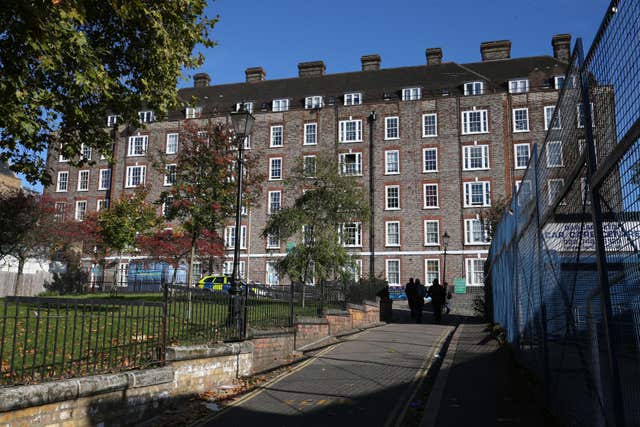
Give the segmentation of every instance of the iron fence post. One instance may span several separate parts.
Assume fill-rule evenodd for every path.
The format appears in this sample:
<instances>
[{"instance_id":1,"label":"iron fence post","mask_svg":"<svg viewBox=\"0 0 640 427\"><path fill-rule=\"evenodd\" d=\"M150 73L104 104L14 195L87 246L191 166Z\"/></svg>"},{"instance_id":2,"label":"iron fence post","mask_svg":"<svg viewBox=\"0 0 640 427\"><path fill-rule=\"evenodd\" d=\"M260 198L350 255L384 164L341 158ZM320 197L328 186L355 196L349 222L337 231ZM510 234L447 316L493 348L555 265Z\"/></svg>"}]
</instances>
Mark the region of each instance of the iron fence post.
<instances>
[{"instance_id":1,"label":"iron fence post","mask_svg":"<svg viewBox=\"0 0 640 427\"><path fill-rule=\"evenodd\" d=\"M161 283L163 292L162 311L162 331L161 344L160 361L163 362L166 360L167 338L167 318L168 290L168 286L163 276Z\"/></svg>"},{"instance_id":2,"label":"iron fence post","mask_svg":"<svg viewBox=\"0 0 640 427\"><path fill-rule=\"evenodd\" d=\"M601 202L599 191L589 184L589 193L591 200L591 212L596 253L596 259L601 295L601 302L603 314L604 334L608 356L608 366L612 380L613 405L616 425L622 427L626 425L620 375L615 346L612 340L615 331L612 324L613 318L610 287L606 257L606 250L603 232L603 222ZM593 119L591 113L590 90L590 74L585 66L582 41L579 37L576 42L576 48L578 52L578 62L581 84L582 104L587 154L587 165L589 180L596 174L596 155L593 131Z\"/></svg>"},{"instance_id":3,"label":"iron fence post","mask_svg":"<svg viewBox=\"0 0 640 427\"><path fill-rule=\"evenodd\" d=\"M318 310L318 316L322 317L325 313L324 312L324 301L325 297L324 293L325 289L325 281L323 278L320 282L320 298Z\"/></svg>"},{"instance_id":4,"label":"iron fence post","mask_svg":"<svg viewBox=\"0 0 640 427\"><path fill-rule=\"evenodd\" d=\"M291 328L294 324L294 294L295 296L294 287L294 282L292 281L290 286L289 303L289 325Z\"/></svg>"}]
</instances>

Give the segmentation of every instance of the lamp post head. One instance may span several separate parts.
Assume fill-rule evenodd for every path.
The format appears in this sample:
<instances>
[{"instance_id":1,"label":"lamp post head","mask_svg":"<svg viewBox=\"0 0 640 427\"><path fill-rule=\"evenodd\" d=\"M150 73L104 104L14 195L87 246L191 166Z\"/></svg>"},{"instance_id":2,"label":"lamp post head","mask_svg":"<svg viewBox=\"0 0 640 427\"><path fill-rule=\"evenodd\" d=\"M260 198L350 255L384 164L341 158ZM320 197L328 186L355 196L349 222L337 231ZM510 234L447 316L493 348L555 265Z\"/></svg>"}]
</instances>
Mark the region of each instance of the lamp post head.
<instances>
[{"instance_id":1,"label":"lamp post head","mask_svg":"<svg viewBox=\"0 0 640 427\"><path fill-rule=\"evenodd\" d=\"M255 120L255 118L250 112L246 110L244 103L241 103L240 108L236 111L231 113L231 119L234 132L237 137L243 138L250 133Z\"/></svg>"},{"instance_id":2,"label":"lamp post head","mask_svg":"<svg viewBox=\"0 0 640 427\"><path fill-rule=\"evenodd\" d=\"M443 246L446 248L448 244L450 237L447 231L445 231L442 236Z\"/></svg>"}]
</instances>

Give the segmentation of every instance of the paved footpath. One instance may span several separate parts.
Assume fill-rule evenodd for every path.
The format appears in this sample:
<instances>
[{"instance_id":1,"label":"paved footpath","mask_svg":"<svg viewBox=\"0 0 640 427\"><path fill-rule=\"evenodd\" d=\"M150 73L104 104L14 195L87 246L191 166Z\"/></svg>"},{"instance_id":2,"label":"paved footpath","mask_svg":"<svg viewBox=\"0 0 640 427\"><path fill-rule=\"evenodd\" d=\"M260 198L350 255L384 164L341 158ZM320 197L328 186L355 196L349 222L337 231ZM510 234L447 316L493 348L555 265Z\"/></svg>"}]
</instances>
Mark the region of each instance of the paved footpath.
<instances>
[{"instance_id":1,"label":"paved footpath","mask_svg":"<svg viewBox=\"0 0 640 427\"><path fill-rule=\"evenodd\" d=\"M403 412L418 383L431 363L435 352L453 328L449 326L407 324L390 324L365 331L347 338L344 342L320 352L312 359L306 362L286 376L241 399L234 405L222 411L202 425L213 426L256 426L265 427L316 426L331 427L364 425L373 426L391 426Z\"/></svg>"}]
</instances>

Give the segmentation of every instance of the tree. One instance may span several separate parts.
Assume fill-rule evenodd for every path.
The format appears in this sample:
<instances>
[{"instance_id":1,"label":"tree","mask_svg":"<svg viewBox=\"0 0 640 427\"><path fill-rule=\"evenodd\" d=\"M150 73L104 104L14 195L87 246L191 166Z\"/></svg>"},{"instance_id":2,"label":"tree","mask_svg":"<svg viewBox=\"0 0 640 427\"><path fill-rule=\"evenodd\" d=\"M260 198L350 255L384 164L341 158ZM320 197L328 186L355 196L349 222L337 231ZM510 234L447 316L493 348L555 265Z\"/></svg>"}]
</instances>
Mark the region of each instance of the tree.
<instances>
[{"instance_id":1,"label":"tree","mask_svg":"<svg viewBox=\"0 0 640 427\"><path fill-rule=\"evenodd\" d=\"M177 272L180 265L187 261L191 250L191 237L179 228L177 229L165 228L167 229L157 231L150 235L142 235L138 237L137 246L142 252L148 254L154 259L169 264L174 268L171 283L175 285ZM219 257L224 253L222 241L217 234L212 235L206 231L200 238L196 240L196 251L201 255L208 255L214 257Z\"/></svg>"},{"instance_id":2,"label":"tree","mask_svg":"<svg viewBox=\"0 0 640 427\"><path fill-rule=\"evenodd\" d=\"M18 295L22 291L24 276L24 265L28 258L40 258L49 256L50 249L54 242L54 230L57 228L54 223L54 214L51 201L43 196L31 194L17 190L0 193L0 260L12 255L18 262L18 269L13 291L13 295Z\"/></svg>"},{"instance_id":3,"label":"tree","mask_svg":"<svg viewBox=\"0 0 640 427\"><path fill-rule=\"evenodd\" d=\"M133 250L139 236L151 233L161 225L161 220L156 213L156 206L146 201L148 191L143 187L139 187L133 194L124 194L107 209L101 210L96 219L94 232L106 249L114 251L120 261L124 250ZM114 273L114 286L117 279L117 267Z\"/></svg>"},{"instance_id":4,"label":"tree","mask_svg":"<svg viewBox=\"0 0 640 427\"><path fill-rule=\"evenodd\" d=\"M198 242L209 236L216 235L223 225L226 219L235 212L236 185L234 175L234 164L236 157L235 145L233 134L221 125L208 121L201 126L187 121L180 133L180 139L183 143L181 151L176 161L175 179L171 188L161 194L160 201L167 206L167 220L179 222L182 228L190 240L188 287L193 281L193 265L198 247ZM247 165L244 192L246 203L250 203L260 190L255 184L261 177L253 166L256 157L249 155L244 158ZM166 161L161 155L156 165L162 172L165 167Z\"/></svg>"},{"instance_id":5,"label":"tree","mask_svg":"<svg viewBox=\"0 0 640 427\"><path fill-rule=\"evenodd\" d=\"M0 88L0 160L10 160L12 170L24 173L30 182L51 183L51 177L46 169L42 155L47 148L57 150L72 160L80 154L82 144L107 154L108 148L113 141L105 127L107 114L117 115L122 124L139 126L137 112L144 109L152 110L159 116L178 106L177 83L184 69L193 69L202 64L204 56L192 54L196 44L211 48L215 43L208 37L218 18L210 19L204 15L207 0L144 1L140 0L43 0L37 1L5 0L0 11L0 61L2 68Z\"/></svg>"},{"instance_id":6,"label":"tree","mask_svg":"<svg viewBox=\"0 0 640 427\"><path fill-rule=\"evenodd\" d=\"M500 196L492 197L491 206L487 209L482 210L479 214L483 229L486 230L489 239L492 239L502 219L502 217L505 211L509 206L511 202L511 198L507 198Z\"/></svg>"},{"instance_id":7,"label":"tree","mask_svg":"<svg viewBox=\"0 0 640 427\"><path fill-rule=\"evenodd\" d=\"M276 236L284 240L296 237L298 242L279 263L279 267L294 281L305 282L314 277L321 281L343 277L353 270L354 263L343 243L347 238L347 224L364 224L368 220L369 210L360 185L354 177L342 175L335 158L327 156L318 156L315 165L302 162L295 166L290 177L286 182L287 187L300 195L293 204L271 215L262 233L263 237Z\"/></svg>"}]
</instances>

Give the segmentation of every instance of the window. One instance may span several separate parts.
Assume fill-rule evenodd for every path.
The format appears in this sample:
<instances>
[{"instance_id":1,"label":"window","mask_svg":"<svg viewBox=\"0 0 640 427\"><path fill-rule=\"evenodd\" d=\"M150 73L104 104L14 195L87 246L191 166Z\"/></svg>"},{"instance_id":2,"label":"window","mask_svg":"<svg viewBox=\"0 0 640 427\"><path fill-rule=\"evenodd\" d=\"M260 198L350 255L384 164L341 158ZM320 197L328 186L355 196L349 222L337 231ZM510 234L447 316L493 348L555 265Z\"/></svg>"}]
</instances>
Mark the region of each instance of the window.
<instances>
[{"instance_id":1,"label":"window","mask_svg":"<svg viewBox=\"0 0 640 427\"><path fill-rule=\"evenodd\" d=\"M388 186L385 186L385 209L390 210L396 210L400 209L400 189L399 185L392 185Z\"/></svg>"},{"instance_id":2,"label":"window","mask_svg":"<svg viewBox=\"0 0 640 427\"><path fill-rule=\"evenodd\" d=\"M396 259L386 259L386 278L388 285L393 286L400 286L400 260Z\"/></svg>"},{"instance_id":3,"label":"window","mask_svg":"<svg viewBox=\"0 0 640 427\"><path fill-rule=\"evenodd\" d=\"M561 192L564 185L564 179L560 178L553 179L548 179L548 205L553 206L559 197Z\"/></svg>"},{"instance_id":4,"label":"window","mask_svg":"<svg viewBox=\"0 0 640 427\"><path fill-rule=\"evenodd\" d=\"M343 223L340 232L342 244L346 247L361 247L362 243L362 227L361 223L357 222Z\"/></svg>"},{"instance_id":5,"label":"window","mask_svg":"<svg viewBox=\"0 0 640 427\"><path fill-rule=\"evenodd\" d=\"M529 83L528 79L518 79L514 80L510 80L509 83L509 93L525 93L529 91Z\"/></svg>"},{"instance_id":6,"label":"window","mask_svg":"<svg viewBox=\"0 0 640 427\"><path fill-rule=\"evenodd\" d=\"M76 201L75 218L78 221L82 221L84 220L86 216L87 206L87 201Z\"/></svg>"},{"instance_id":7,"label":"window","mask_svg":"<svg viewBox=\"0 0 640 427\"><path fill-rule=\"evenodd\" d=\"M313 226L306 225L302 225L302 242L305 246L309 246L313 244L314 240L313 235Z\"/></svg>"},{"instance_id":8,"label":"window","mask_svg":"<svg viewBox=\"0 0 640 427\"><path fill-rule=\"evenodd\" d=\"M187 119L191 119L201 117L202 107L186 107L185 112L185 118Z\"/></svg>"},{"instance_id":9,"label":"window","mask_svg":"<svg viewBox=\"0 0 640 427\"><path fill-rule=\"evenodd\" d=\"M268 195L269 201L268 210L268 214L272 214L277 212L281 209L282 205L282 192L280 191L269 191Z\"/></svg>"},{"instance_id":10,"label":"window","mask_svg":"<svg viewBox=\"0 0 640 427\"><path fill-rule=\"evenodd\" d=\"M126 179L125 188L132 188L144 184L145 180L146 166L128 166L126 170Z\"/></svg>"},{"instance_id":11,"label":"window","mask_svg":"<svg viewBox=\"0 0 640 427\"><path fill-rule=\"evenodd\" d=\"M562 141L548 141L545 149L546 153L547 167L562 167L563 165L562 145Z\"/></svg>"},{"instance_id":12,"label":"window","mask_svg":"<svg viewBox=\"0 0 640 427\"><path fill-rule=\"evenodd\" d=\"M417 87L413 87L415 88L404 88L402 91L402 100L405 101L413 100L417 100L421 99L421 88Z\"/></svg>"},{"instance_id":13,"label":"window","mask_svg":"<svg viewBox=\"0 0 640 427\"><path fill-rule=\"evenodd\" d=\"M462 119L463 125L462 134L473 134L488 133L488 114L487 110L473 110L462 112Z\"/></svg>"},{"instance_id":14,"label":"window","mask_svg":"<svg viewBox=\"0 0 640 427\"><path fill-rule=\"evenodd\" d=\"M244 103L244 106L245 110L250 113L253 113L254 109L254 102L238 102L240 103L236 103L236 111L240 111Z\"/></svg>"},{"instance_id":15,"label":"window","mask_svg":"<svg viewBox=\"0 0 640 427\"><path fill-rule=\"evenodd\" d=\"M424 220L424 246L435 246L439 245L439 220Z\"/></svg>"},{"instance_id":16,"label":"window","mask_svg":"<svg viewBox=\"0 0 640 427\"><path fill-rule=\"evenodd\" d=\"M223 263L223 267L222 274L228 276L232 276L233 272L233 262L232 260L230 261L224 261ZM239 261L238 264L238 271L239 277L244 278L246 278L245 273L245 261Z\"/></svg>"},{"instance_id":17,"label":"window","mask_svg":"<svg viewBox=\"0 0 640 427\"><path fill-rule=\"evenodd\" d=\"M314 155L308 155L303 157L303 172L305 177L315 177L316 173L316 156Z\"/></svg>"},{"instance_id":18,"label":"window","mask_svg":"<svg viewBox=\"0 0 640 427\"><path fill-rule=\"evenodd\" d=\"M464 219L465 237L465 244L473 245L474 244L489 244L490 240L488 234L488 230L483 226L483 222L479 219Z\"/></svg>"},{"instance_id":19,"label":"window","mask_svg":"<svg viewBox=\"0 0 640 427\"><path fill-rule=\"evenodd\" d=\"M467 286L476 286L483 285L484 281L484 267L485 259L479 258L466 258L466 281Z\"/></svg>"},{"instance_id":20,"label":"window","mask_svg":"<svg viewBox=\"0 0 640 427\"><path fill-rule=\"evenodd\" d=\"M386 243L386 246L400 246L400 221L389 221L385 223L386 235L385 239Z\"/></svg>"},{"instance_id":21,"label":"window","mask_svg":"<svg viewBox=\"0 0 640 427\"><path fill-rule=\"evenodd\" d=\"M548 130L550 127L555 130L561 129L561 125L560 116L559 112L552 125L551 121L553 119L555 108L554 106L544 106L544 110L545 130Z\"/></svg>"},{"instance_id":22,"label":"window","mask_svg":"<svg viewBox=\"0 0 640 427\"><path fill-rule=\"evenodd\" d=\"M168 164L165 168L166 171L164 177L164 185L166 186L170 186L176 184L177 166L176 164Z\"/></svg>"},{"instance_id":23,"label":"window","mask_svg":"<svg viewBox=\"0 0 640 427\"><path fill-rule=\"evenodd\" d=\"M423 124L423 137L433 137L437 136L437 113L431 113L429 114L425 114L422 116Z\"/></svg>"},{"instance_id":24,"label":"window","mask_svg":"<svg viewBox=\"0 0 640 427\"><path fill-rule=\"evenodd\" d=\"M385 117L385 140L398 139L399 137L399 117Z\"/></svg>"},{"instance_id":25,"label":"window","mask_svg":"<svg viewBox=\"0 0 640 427\"><path fill-rule=\"evenodd\" d=\"M347 106L354 105L358 105L362 104L362 94L360 93L346 93L344 96L344 105Z\"/></svg>"},{"instance_id":26,"label":"window","mask_svg":"<svg viewBox=\"0 0 640 427\"><path fill-rule=\"evenodd\" d=\"M110 188L111 174L111 169L102 169L100 170L99 181L98 190L107 190Z\"/></svg>"},{"instance_id":27,"label":"window","mask_svg":"<svg viewBox=\"0 0 640 427\"><path fill-rule=\"evenodd\" d=\"M424 184L423 189L424 209L434 208L438 208L438 184Z\"/></svg>"},{"instance_id":28,"label":"window","mask_svg":"<svg viewBox=\"0 0 640 427\"><path fill-rule=\"evenodd\" d=\"M489 169L489 145L467 145L463 147L463 155L464 159L463 166L463 170L478 170Z\"/></svg>"},{"instance_id":29,"label":"window","mask_svg":"<svg viewBox=\"0 0 640 427\"><path fill-rule=\"evenodd\" d=\"M166 196L162 205L162 214L164 218L168 218L170 216L172 203L173 203L173 197L171 196Z\"/></svg>"},{"instance_id":30,"label":"window","mask_svg":"<svg viewBox=\"0 0 640 427\"><path fill-rule=\"evenodd\" d=\"M282 178L282 158L272 158L270 159L269 168L269 180L281 180Z\"/></svg>"},{"instance_id":31,"label":"window","mask_svg":"<svg viewBox=\"0 0 640 427\"><path fill-rule=\"evenodd\" d=\"M425 259L425 285L430 286L433 282L436 278L440 282L440 259Z\"/></svg>"},{"instance_id":32,"label":"window","mask_svg":"<svg viewBox=\"0 0 640 427\"><path fill-rule=\"evenodd\" d=\"M423 148L423 173L435 172L439 171L438 170L438 161L437 148Z\"/></svg>"},{"instance_id":33,"label":"window","mask_svg":"<svg viewBox=\"0 0 640 427\"><path fill-rule=\"evenodd\" d=\"M59 192L64 192L68 191L68 184L69 172L67 171L59 171L58 174L57 184L56 191Z\"/></svg>"},{"instance_id":34,"label":"window","mask_svg":"<svg viewBox=\"0 0 640 427\"><path fill-rule=\"evenodd\" d=\"M385 174L387 175L400 174L399 154L399 150L389 150L385 152Z\"/></svg>"},{"instance_id":35,"label":"window","mask_svg":"<svg viewBox=\"0 0 640 427\"><path fill-rule=\"evenodd\" d=\"M88 191L89 189L89 181L90 171L88 170L81 170L78 174L78 180L77 191Z\"/></svg>"},{"instance_id":36,"label":"window","mask_svg":"<svg viewBox=\"0 0 640 427\"><path fill-rule=\"evenodd\" d=\"M513 110L513 132L529 132L529 127L528 108L517 108Z\"/></svg>"},{"instance_id":37,"label":"window","mask_svg":"<svg viewBox=\"0 0 640 427\"><path fill-rule=\"evenodd\" d=\"M306 145L316 145L317 143L317 123L305 123L304 126L304 139L303 144Z\"/></svg>"},{"instance_id":38,"label":"window","mask_svg":"<svg viewBox=\"0 0 640 427\"><path fill-rule=\"evenodd\" d=\"M289 109L289 99L276 99L272 101L272 110L275 112L281 112L288 111Z\"/></svg>"},{"instance_id":39,"label":"window","mask_svg":"<svg viewBox=\"0 0 640 427\"><path fill-rule=\"evenodd\" d=\"M65 155L61 153L59 155L59 160L57 160L61 163L68 162L69 160L69 158L65 157ZM61 149L62 151L62 146Z\"/></svg>"},{"instance_id":40,"label":"window","mask_svg":"<svg viewBox=\"0 0 640 427\"><path fill-rule=\"evenodd\" d=\"M116 125L117 121L117 115L108 115L107 118L107 127L112 127Z\"/></svg>"},{"instance_id":41,"label":"window","mask_svg":"<svg viewBox=\"0 0 640 427\"><path fill-rule=\"evenodd\" d=\"M283 145L283 128L282 124L277 126L271 126L270 131L270 147L282 147Z\"/></svg>"},{"instance_id":42,"label":"window","mask_svg":"<svg viewBox=\"0 0 640 427\"><path fill-rule=\"evenodd\" d=\"M278 265L277 261L266 261L266 274L265 281L267 285L275 286L279 285Z\"/></svg>"},{"instance_id":43,"label":"window","mask_svg":"<svg viewBox=\"0 0 640 427\"><path fill-rule=\"evenodd\" d=\"M235 249L235 244L236 234L235 236L236 226L227 226L225 229L224 239L225 243L225 247L228 249ZM240 249L246 249L246 226L242 224L240 235Z\"/></svg>"},{"instance_id":44,"label":"window","mask_svg":"<svg viewBox=\"0 0 640 427\"><path fill-rule=\"evenodd\" d=\"M166 154L176 154L178 150L178 146L179 134L177 133L169 133L166 137Z\"/></svg>"},{"instance_id":45,"label":"window","mask_svg":"<svg viewBox=\"0 0 640 427\"><path fill-rule=\"evenodd\" d=\"M266 245L267 249L279 249L280 245L279 232L278 232L271 234L271 233L267 235L266 240Z\"/></svg>"},{"instance_id":46,"label":"window","mask_svg":"<svg viewBox=\"0 0 640 427\"><path fill-rule=\"evenodd\" d=\"M515 162L515 169L526 169L529 161L530 155L530 144L514 144Z\"/></svg>"},{"instance_id":47,"label":"window","mask_svg":"<svg viewBox=\"0 0 640 427\"><path fill-rule=\"evenodd\" d=\"M477 81L473 82L469 82L464 84L464 94L465 96L474 95L479 95L483 94L483 82Z\"/></svg>"},{"instance_id":48,"label":"window","mask_svg":"<svg viewBox=\"0 0 640 427\"><path fill-rule=\"evenodd\" d=\"M81 156L83 160L85 160L90 161L92 156L92 151L91 147L86 145L84 144L85 143L81 144Z\"/></svg>"},{"instance_id":49,"label":"window","mask_svg":"<svg viewBox=\"0 0 640 427\"><path fill-rule=\"evenodd\" d=\"M554 79L554 87L556 90L560 90L562 89L564 85L565 77L563 76L555 76Z\"/></svg>"},{"instance_id":50,"label":"window","mask_svg":"<svg viewBox=\"0 0 640 427\"><path fill-rule=\"evenodd\" d=\"M104 209L107 209L110 201L102 199L104 200L97 200L97 208L96 212L99 212Z\"/></svg>"},{"instance_id":51,"label":"window","mask_svg":"<svg viewBox=\"0 0 640 427\"><path fill-rule=\"evenodd\" d=\"M362 120L343 120L339 122L339 142L358 142L362 141Z\"/></svg>"},{"instance_id":52,"label":"window","mask_svg":"<svg viewBox=\"0 0 640 427\"><path fill-rule=\"evenodd\" d=\"M305 98L305 109L311 109L322 108L323 106L323 100L322 96L310 96Z\"/></svg>"},{"instance_id":53,"label":"window","mask_svg":"<svg viewBox=\"0 0 640 427\"><path fill-rule=\"evenodd\" d=\"M148 123L152 122L154 118L153 111L139 111L138 114L140 122L144 123Z\"/></svg>"},{"instance_id":54,"label":"window","mask_svg":"<svg viewBox=\"0 0 640 427\"><path fill-rule=\"evenodd\" d=\"M362 260L360 259L357 259L353 260L353 265L349 266L347 266L345 270L348 274L348 276L352 278L354 280L359 280L362 276Z\"/></svg>"},{"instance_id":55,"label":"window","mask_svg":"<svg viewBox=\"0 0 640 427\"><path fill-rule=\"evenodd\" d=\"M148 135L142 135L144 136L137 135L139 136L133 136L129 137L128 156L144 156L146 152L147 148L148 140Z\"/></svg>"},{"instance_id":56,"label":"window","mask_svg":"<svg viewBox=\"0 0 640 427\"><path fill-rule=\"evenodd\" d=\"M362 154L358 152L359 153L344 153L340 154L340 170L342 175L351 176L357 176L362 175Z\"/></svg>"},{"instance_id":57,"label":"window","mask_svg":"<svg viewBox=\"0 0 640 427\"><path fill-rule=\"evenodd\" d=\"M485 207L490 206L490 182L486 181L477 181L473 182L468 182L464 183L464 207Z\"/></svg>"},{"instance_id":58,"label":"window","mask_svg":"<svg viewBox=\"0 0 640 427\"><path fill-rule=\"evenodd\" d=\"M54 221L57 222L63 222L65 221L66 213L66 209L67 203L65 202L56 202L54 206Z\"/></svg>"},{"instance_id":59,"label":"window","mask_svg":"<svg viewBox=\"0 0 640 427\"><path fill-rule=\"evenodd\" d=\"M584 112L584 107L582 103L581 103L577 105L577 127L580 128L584 128L585 126L585 122L586 118ZM592 102L590 105L591 114L592 126L595 127L594 108L594 106Z\"/></svg>"}]
</instances>

